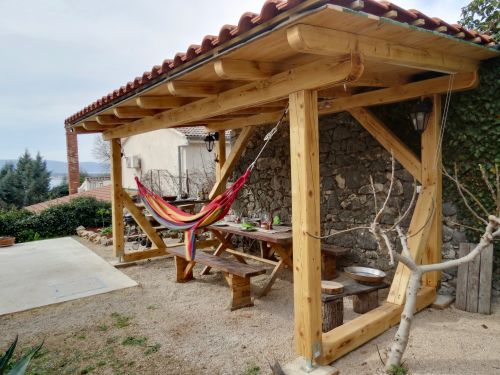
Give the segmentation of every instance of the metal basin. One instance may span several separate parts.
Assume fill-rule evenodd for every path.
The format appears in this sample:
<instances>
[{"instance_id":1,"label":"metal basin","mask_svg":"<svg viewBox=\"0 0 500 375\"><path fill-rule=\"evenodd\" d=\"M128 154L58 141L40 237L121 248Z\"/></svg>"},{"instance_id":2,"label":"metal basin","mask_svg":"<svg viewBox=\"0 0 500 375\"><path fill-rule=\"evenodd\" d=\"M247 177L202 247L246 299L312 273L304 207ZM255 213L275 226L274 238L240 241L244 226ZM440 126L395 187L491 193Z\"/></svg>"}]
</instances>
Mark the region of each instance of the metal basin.
<instances>
[{"instance_id":1,"label":"metal basin","mask_svg":"<svg viewBox=\"0 0 500 375\"><path fill-rule=\"evenodd\" d=\"M376 285L381 284L386 276L386 273L380 270L367 267L363 267L354 266L350 267L345 267L344 270L347 276L358 282L362 284L371 285Z\"/></svg>"}]
</instances>

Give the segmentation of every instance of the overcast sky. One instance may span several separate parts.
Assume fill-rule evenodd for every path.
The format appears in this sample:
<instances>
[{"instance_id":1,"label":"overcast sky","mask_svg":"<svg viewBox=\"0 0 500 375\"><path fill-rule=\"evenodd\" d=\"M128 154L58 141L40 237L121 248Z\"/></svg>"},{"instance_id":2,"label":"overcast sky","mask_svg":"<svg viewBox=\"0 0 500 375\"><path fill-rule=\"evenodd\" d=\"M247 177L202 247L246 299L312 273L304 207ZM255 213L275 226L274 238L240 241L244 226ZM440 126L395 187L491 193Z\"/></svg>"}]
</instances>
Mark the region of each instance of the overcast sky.
<instances>
[{"instance_id":1,"label":"overcast sky","mask_svg":"<svg viewBox=\"0 0 500 375\"><path fill-rule=\"evenodd\" d=\"M244 11L259 12L264 0L219 0L215 1L197 0L14 0L0 0L0 52L0 159L15 159L26 149L33 153L40 151L44 158L64 161L66 157L63 124L65 118L164 60L173 57L177 51L185 51L190 44L199 44L205 34L217 35L221 26L228 23L235 24ZM470 1L464 0L394 0L396 4L409 9L418 9L431 16L437 16L449 22L456 22L459 18L461 8ZM80 161L94 161L91 151L94 135L84 135L79 137Z\"/></svg>"}]
</instances>

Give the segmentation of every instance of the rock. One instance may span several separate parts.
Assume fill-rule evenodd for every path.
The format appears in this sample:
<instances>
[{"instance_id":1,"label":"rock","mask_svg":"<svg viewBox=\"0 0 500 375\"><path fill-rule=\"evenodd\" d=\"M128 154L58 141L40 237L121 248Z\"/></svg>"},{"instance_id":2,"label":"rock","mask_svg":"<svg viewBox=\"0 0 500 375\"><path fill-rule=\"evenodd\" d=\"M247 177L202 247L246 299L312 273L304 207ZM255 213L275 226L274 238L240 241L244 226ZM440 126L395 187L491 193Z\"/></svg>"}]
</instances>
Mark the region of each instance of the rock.
<instances>
[{"instance_id":1,"label":"rock","mask_svg":"<svg viewBox=\"0 0 500 375\"><path fill-rule=\"evenodd\" d=\"M356 189L360 188L363 184L363 176L359 170L354 169L347 172L345 177L346 183L347 188L352 189Z\"/></svg>"},{"instance_id":2,"label":"rock","mask_svg":"<svg viewBox=\"0 0 500 375\"><path fill-rule=\"evenodd\" d=\"M443 224L442 229L443 242L448 242L452 240L454 232L454 230Z\"/></svg>"},{"instance_id":3,"label":"rock","mask_svg":"<svg viewBox=\"0 0 500 375\"><path fill-rule=\"evenodd\" d=\"M331 177L324 177L322 181L322 188L325 190L331 190L335 188L335 186L334 179Z\"/></svg>"},{"instance_id":4,"label":"rock","mask_svg":"<svg viewBox=\"0 0 500 375\"><path fill-rule=\"evenodd\" d=\"M442 257L445 259L455 259L456 257L456 253L451 243L444 243L442 247Z\"/></svg>"},{"instance_id":5,"label":"rock","mask_svg":"<svg viewBox=\"0 0 500 375\"><path fill-rule=\"evenodd\" d=\"M452 216L456 214L457 214L457 209L453 203L447 202L445 203L444 203L442 207L442 211L444 216Z\"/></svg>"},{"instance_id":6,"label":"rock","mask_svg":"<svg viewBox=\"0 0 500 375\"><path fill-rule=\"evenodd\" d=\"M367 185L365 185L361 187L358 191L359 194L373 194L373 190L371 184ZM376 193L379 193L383 191L384 189L384 188L383 184L378 183L374 183L373 187L374 187Z\"/></svg>"},{"instance_id":7,"label":"rock","mask_svg":"<svg viewBox=\"0 0 500 375\"><path fill-rule=\"evenodd\" d=\"M338 173L335 177L336 183L337 181L337 185L340 189L344 189L346 185L346 180L339 174Z\"/></svg>"},{"instance_id":8,"label":"rock","mask_svg":"<svg viewBox=\"0 0 500 375\"><path fill-rule=\"evenodd\" d=\"M455 246L459 246L461 242L462 243L467 243L467 238L465 233L463 232L457 231L453 231L452 238L452 244Z\"/></svg>"},{"instance_id":9,"label":"rock","mask_svg":"<svg viewBox=\"0 0 500 375\"><path fill-rule=\"evenodd\" d=\"M335 127L334 131L333 132L333 136L336 141L343 140L351 137L351 133L347 127L342 125Z\"/></svg>"}]
</instances>

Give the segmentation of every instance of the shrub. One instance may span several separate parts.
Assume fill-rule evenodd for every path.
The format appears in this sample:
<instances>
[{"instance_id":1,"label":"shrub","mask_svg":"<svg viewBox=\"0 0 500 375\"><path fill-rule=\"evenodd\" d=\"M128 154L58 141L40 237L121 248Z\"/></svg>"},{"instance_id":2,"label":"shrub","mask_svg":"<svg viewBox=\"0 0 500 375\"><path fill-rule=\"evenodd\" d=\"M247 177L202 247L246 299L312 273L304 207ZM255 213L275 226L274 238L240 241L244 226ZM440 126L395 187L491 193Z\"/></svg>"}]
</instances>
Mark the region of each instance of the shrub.
<instances>
[{"instance_id":1,"label":"shrub","mask_svg":"<svg viewBox=\"0 0 500 375\"><path fill-rule=\"evenodd\" d=\"M91 197L74 198L68 203L53 206L45 210L38 214L34 214L26 210L19 210L15 209L7 211L0 211L0 236L13 236L17 238L17 242L24 242L47 238L59 237L74 234L77 227L81 225L87 227L99 227L103 225L110 225L111 221L111 216L110 203L97 200Z\"/></svg>"}]
</instances>

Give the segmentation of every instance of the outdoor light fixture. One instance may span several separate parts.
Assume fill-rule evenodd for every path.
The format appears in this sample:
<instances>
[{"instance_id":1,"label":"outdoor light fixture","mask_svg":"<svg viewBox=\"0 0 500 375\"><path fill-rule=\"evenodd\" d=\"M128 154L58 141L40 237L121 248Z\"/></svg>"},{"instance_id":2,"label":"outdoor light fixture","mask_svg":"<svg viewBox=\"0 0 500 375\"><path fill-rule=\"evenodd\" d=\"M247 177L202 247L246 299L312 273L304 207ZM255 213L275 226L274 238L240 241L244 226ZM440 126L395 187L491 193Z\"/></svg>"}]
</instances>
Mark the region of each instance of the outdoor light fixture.
<instances>
[{"instance_id":1,"label":"outdoor light fixture","mask_svg":"<svg viewBox=\"0 0 500 375\"><path fill-rule=\"evenodd\" d=\"M426 130L430 115L433 109L433 103L431 99L427 98L422 99L414 105L410 113L410 116L413 123L414 127L417 132L422 133Z\"/></svg>"},{"instance_id":2,"label":"outdoor light fixture","mask_svg":"<svg viewBox=\"0 0 500 375\"><path fill-rule=\"evenodd\" d=\"M215 141L219 141L219 137L218 133L209 133L204 139L208 152L212 152L214 147Z\"/></svg>"}]
</instances>

